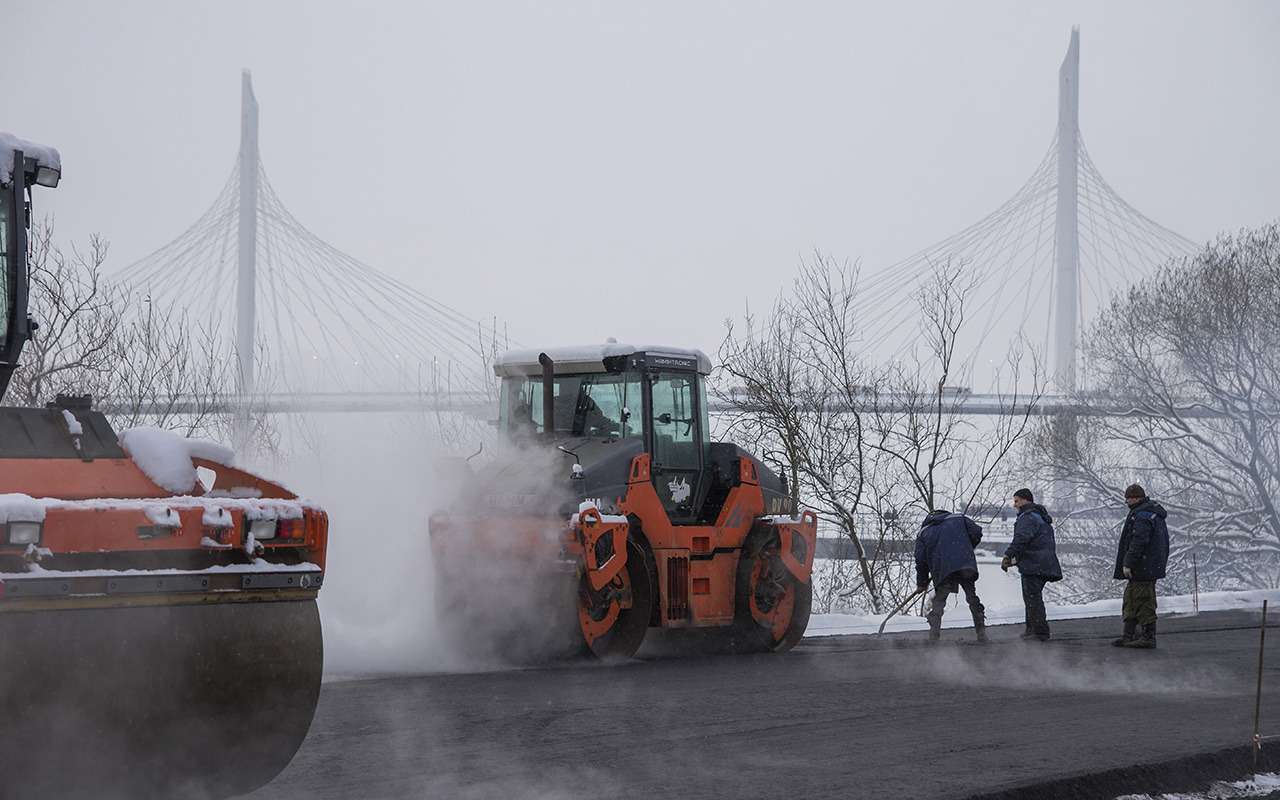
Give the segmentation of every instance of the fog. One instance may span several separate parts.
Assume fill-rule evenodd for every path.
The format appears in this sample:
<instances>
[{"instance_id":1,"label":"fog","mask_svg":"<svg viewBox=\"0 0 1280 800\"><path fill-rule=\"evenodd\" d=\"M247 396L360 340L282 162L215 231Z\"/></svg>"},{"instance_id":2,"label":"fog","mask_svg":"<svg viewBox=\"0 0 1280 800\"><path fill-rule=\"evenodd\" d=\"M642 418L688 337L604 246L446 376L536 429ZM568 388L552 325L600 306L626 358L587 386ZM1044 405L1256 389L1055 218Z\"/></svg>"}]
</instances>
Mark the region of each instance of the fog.
<instances>
[{"instance_id":1,"label":"fog","mask_svg":"<svg viewBox=\"0 0 1280 800\"><path fill-rule=\"evenodd\" d=\"M431 593L432 567L427 527L428 512L442 499L432 476L434 459L439 455L419 420L410 415L348 414L306 416L285 429L285 455L276 470L289 488L318 503L329 514L330 526L325 585L320 593L327 673L348 674L431 671L452 668L457 662L440 641Z\"/></svg>"},{"instance_id":2,"label":"fog","mask_svg":"<svg viewBox=\"0 0 1280 800\"><path fill-rule=\"evenodd\" d=\"M39 198L70 239L98 231L113 243L114 266L130 263L181 233L212 201L234 163L238 137L240 68L252 68L262 111L262 156L272 181L293 213L320 236L476 318L498 315L524 343L664 338L714 351L727 315L765 307L812 247L873 266L890 263L971 223L1004 201L1030 174L1052 138L1057 109L1056 78L1072 23L1082 25L1081 124L1093 158L1118 192L1145 214L1194 240L1271 219L1280 203L1280 160L1271 144L1280 134L1279 8L1271 3L690 3L628 6L585 4L249 3L171 4L153 0L123 4L55 0L4 3L9 42L0 52L0 102L7 129L61 148L66 169L62 187ZM650 313L617 314L618 299L637 311L663 304L660 330ZM592 299L555 314L570 287Z\"/></svg>"},{"instance_id":3,"label":"fog","mask_svg":"<svg viewBox=\"0 0 1280 800\"><path fill-rule=\"evenodd\" d=\"M330 527L325 578L319 601L324 630L326 674L337 678L463 670L472 671L512 668L577 651L576 581L551 573L563 530L553 512L541 530L526 531L486 528L483 512L511 510L481 506L482 489L470 472L499 481L498 496L523 498L548 496L555 478L566 470L564 455L539 449L515 454L520 468L499 473L494 461L513 456L488 444L488 451L468 465L465 456L441 444L434 424L418 414L312 414L281 420L282 454L259 465L264 472L285 476L288 487L320 505L329 515ZM428 521L432 512L451 511L450 528L436 534L463 543L440 576L433 561ZM445 580L456 604L448 613L437 614L437 585ZM464 448L475 452L479 438Z\"/></svg>"},{"instance_id":4,"label":"fog","mask_svg":"<svg viewBox=\"0 0 1280 800\"><path fill-rule=\"evenodd\" d=\"M1123 694L1129 696L1140 694L1212 695L1238 692L1248 681L1239 674L1225 674L1222 670L1198 669L1181 662L1141 663L1115 655L1126 651L1066 646L1052 647L1032 643L1019 647L1003 647L994 652L985 648L942 646L926 651L918 658L911 659L904 668L910 676L967 687L1005 688L1012 693L1069 692Z\"/></svg>"}]
</instances>

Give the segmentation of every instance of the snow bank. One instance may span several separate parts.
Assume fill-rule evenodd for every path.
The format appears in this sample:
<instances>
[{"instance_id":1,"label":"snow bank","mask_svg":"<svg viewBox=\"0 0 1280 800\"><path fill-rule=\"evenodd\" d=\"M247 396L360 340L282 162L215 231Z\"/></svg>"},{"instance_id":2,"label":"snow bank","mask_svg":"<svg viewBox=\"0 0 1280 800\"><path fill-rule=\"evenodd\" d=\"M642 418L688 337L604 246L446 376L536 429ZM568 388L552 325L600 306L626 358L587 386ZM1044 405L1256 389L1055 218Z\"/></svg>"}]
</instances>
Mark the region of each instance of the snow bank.
<instances>
[{"instance_id":1,"label":"snow bank","mask_svg":"<svg viewBox=\"0 0 1280 800\"><path fill-rule=\"evenodd\" d=\"M802 521L802 517L798 515L782 514L775 515L764 515L757 518L775 524L800 524Z\"/></svg>"},{"instance_id":2,"label":"snow bank","mask_svg":"<svg viewBox=\"0 0 1280 800\"><path fill-rule=\"evenodd\" d=\"M574 526L580 524L581 520L581 515L588 510L594 510L600 515L602 524L627 524L629 521L627 517L623 515L610 515L604 514L599 511L599 505L598 501L590 499L581 503L578 512L570 516L569 525Z\"/></svg>"},{"instance_id":3,"label":"snow bank","mask_svg":"<svg viewBox=\"0 0 1280 800\"><path fill-rule=\"evenodd\" d=\"M1255 798L1270 797L1280 789L1280 775L1273 773L1261 773L1245 780L1216 782L1204 792L1164 794L1157 795L1141 794L1123 795L1115 800L1230 800L1234 798Z\"/></svg>"},{"instance_id":4,"label":"snow bank","mask_svg":"<svg viewBox=\"0 0 1280 800\"><path fill-rule=\"evenodd\" d=\"M206 527L217 528L230 528L233 524L233 520L228 510L220 506L209 505L205 505L202 516L202 525Z\"/></svg>"},{"instance_id":5,"label":"snow bank","mask_svg":"<svg viewBox=\"0 0 1280 800\"><path fill-rule=\"evenodd\" d=\"M158 526L176 528L181 527L181 521L177 512L173 509L166 506L155 504L150 504L145 507L145 513L149 521Z\"/></svg>"},{"instance_id":6,"label":"snow bank","mask_svg":"<svg viewBox=\"0 0 1280 800\"><path fill-rule=\"evenodd\" d=\"M56 148L35 143L18 137L0 130L0 182L8 184L12 179L12 169L15 151L21 150L26 158L33 158L40 164L54 169L61 173L61 165L60 154Z\"/></svg>"},{"instance_id":7,"label":"snow bank","mask_svg":"<svg viewBox=\"0 0 1280 800\"><path fill-rule=\"evenodd\" d=\"M75 436L83 436L83 429L82 425L76 417L69 410L63 409L62 414L68 428L70 435Z\"/></svg>"},{"instance_id":8,"label":"snow bank","mask_svg":"<svg viewBox=\"0 0 1280 800\"><path fill-rule=\"evenodd\" d=\"M261 498L244 499L225 497L181 495L157 500L129 498L96 498L81 500L68 500L56 498L40 498L32 501L41 506L42 511L53 510L127 510L140 511L150 516L154 514L165 515L168 510L202 509L202 519L213 527L228 527L209 520L222 519L225 512L236 510L243 512L248 520L269 519L287 520L304 518L304 509L321 510L313 502L305 499Z\"/></svg>"},{"instance_id":9,"label":"snow bank","mask_svg":"<svg viewBox=\"0 0 1280 800\"><path fill-rule=\"evenodd\" d=\"M323 572L317 564L309 562L294 564L271 563L263 559L256 559L248 564L219 565L197 570L158 569L154 570L134 569L115 570L105 569L73 570L52 570L41 567L37 564L29 564L27 573L0 573L0 580L15 581L52 578L153 577L172 577L209 574L237 574Z\"/></svg>"},{"instance_id":10,"label":"snow bank","mask_svg":"<svg viewBox=\"0 0 1280 800\"><path fill-rule=\"evenodd\" d=\"M192 458L200 458L230 466L234 460L234 452L228 447L211 441L187 438L173 432L151 427L141 427L122 432L119 437L120 445L151 481L167 491L182 494L190 493L196 485L197 478L196 469L192 462Z\"/></svg>"},{"instance_id":11,"label":"snow bank","mask_svg":"<svg viewBox=\"0 0 1280 800\"><path fill-rule=\"evenodd\" d=\"M811 619L805 635L810 637L851 634L875 634L885 615L814 614ZM1259 609L1264 598L1275 604L1280 598L1280 590L1250 590L1246 591L1202 593L1199 598L1199 610L1214 611L1241 609ZM1117 598L1076 605L1046 605L1049 621L1101 617L1121 617L1121 600ZM1195 613L1192 595L1176 595L1158 597L1159 616L1181 615ZM963 628L973 626L968 608L958 601L959 594L950 599L942 624L943 628ZM987 625L1022 624L1025 618L1024 607L1019 605L986 610ZM926 618L901 614L891 619L885 629L886 633L928 630Z\"/></svg>"},{"instance_id":12,"label":"snow bank","mask_svg":"<svg viewBox=\"0 0 1280 800\"><path fill-rule=\"evenodd\" d=\"M45 508L41 501L24 494L11 493L9 494L0 494L0 525L6 524L10 521L37 522L43 522L45 518Z\"/></svg>"}]
</instances>

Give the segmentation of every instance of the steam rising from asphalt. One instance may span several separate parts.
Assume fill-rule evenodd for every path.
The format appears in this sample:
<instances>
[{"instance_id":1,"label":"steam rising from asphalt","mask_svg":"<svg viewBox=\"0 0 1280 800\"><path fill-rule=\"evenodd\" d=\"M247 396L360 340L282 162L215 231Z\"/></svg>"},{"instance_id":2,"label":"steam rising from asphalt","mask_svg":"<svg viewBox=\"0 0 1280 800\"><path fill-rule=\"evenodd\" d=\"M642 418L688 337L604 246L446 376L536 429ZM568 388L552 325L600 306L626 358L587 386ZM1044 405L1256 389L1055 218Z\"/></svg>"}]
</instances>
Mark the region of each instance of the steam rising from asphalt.
<instances>
[{"instance_id":1,"label":"steam rising from asphalt","mask_svg":"<svg viewBox=\"0 0 1280 800\"><path fill-rule=\"evenodd\" d=\"M1075 648L1064 641L1047 645L1012 643L981 647L942 645L924 651L920 658L912 660L907 669L923 678L970 687L995 687L1023 693L1051 691L1126 694L1225 694L1234 691L1227 675L1205 669L1191 669L1183 660L1169 661L1156 658L1133 659L1133 651L1109 648L1100 652L1097 647Z\"/></svg>"},{"instance_id":2,"label":"steam rising from asphalt","mask_svg":"<svg viewBox=\"0 0 1280 800\"><path fill-rule=\"evenodd\" d=\"M417 672L446 669L453 665L440 645L432 601L430 552L426 518L436 499L436 487L430 477L432 451L424 446L428 440L420 421L412 415L348 414L310 417L311 446L291 446L289 461L279 473L287 486L324 507L330 519L325 583L319 600L325 640L326 674Z\"/></svg>"},{"instance_id":3,"label":"steam rising from asphalt","mask_svg":"<svg viewBox=\"0 0 1280 800\"><path fill-rule=\"evenodd\" d=\"M292 489L319 503L330 515L330 531L325 583L319 601L324 629L327 674L333 677L502 667L525 660L528 648L564 650L573 640L566 628L564 577L549 573L551 566L516 551L511 559L484 558L479 551L449 562L449 585L464 588L461 615L455 607L441 620L436 610L435 573L427 520L435 509L456 507L454 537L475 537L476 513L492 500L467 495L466 471L458 455L444 450L421 417L409 415L350 414L312 417L312 446L293 448L295 454L277 472ZM495 490L515 502L545 493L564 466L564 457L538 449L522 453L519 468L492 475ZM534 532L543 539L543 553L552 552L561 527ZM497 629L476 629L481 620L499 620Z\"/></svg>"}]
</instances>

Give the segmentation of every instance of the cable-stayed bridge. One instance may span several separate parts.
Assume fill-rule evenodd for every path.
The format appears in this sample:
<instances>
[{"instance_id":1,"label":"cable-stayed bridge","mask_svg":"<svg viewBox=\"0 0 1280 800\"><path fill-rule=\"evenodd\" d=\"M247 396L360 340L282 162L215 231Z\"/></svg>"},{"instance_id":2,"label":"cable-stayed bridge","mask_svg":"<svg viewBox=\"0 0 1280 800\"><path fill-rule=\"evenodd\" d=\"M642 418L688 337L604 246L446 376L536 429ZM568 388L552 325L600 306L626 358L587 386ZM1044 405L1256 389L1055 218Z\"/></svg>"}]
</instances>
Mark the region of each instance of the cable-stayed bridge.
<instances>
[{"instance_id":1,"label":"cable-stayed bridge","mask_svg":"<svg viewBox=\"0 0 1280 800\"><path fill-rule=\"evenodd\" d=\"M254 397L258 411L381 411L432 407L492 409L492 378L488 368L494 350L508 344L497 322L482 323L437 298L335 248L310 231L288 211L268 179L258 153L258 106L247 71L243 77L241 143L235 168L209 210L178 238L113 276L163 303L185 304L192 319L231 329L241 398ZM1196 245L1138 212L1109 185L1085 148L1079 125L1079 33L1074 29L1059 74L1059 115L1049 148L1026 182L1003 205L965 229L888 266L864 273L860 286L866 349L898 358L914 346L912 297L941 263L960 265L972 302L965 315L972 321L958 344L962 352L990 353L1014 336L1025 336L1051 354L1051 394L1042 398L1038 413L1073 414L1082 410L1070 397L1088 384L1078 373L1080 329L1115 295L1168 260L1194 253ZM975 414L1016 413L997 395L965 393L951 399L957 412Z\"/></svg>"},{"instance_id":2,"label":"cable-stayed bridge","mask_svg":"<svg viewBox=\"0 0 1280 800\"><path fill-rule=\"evenodd\" d=\"M407 391L411 393L484 393L490 383L484 375L494 347L501 347L503 336L433 297L341 251L307 229L288 211L268 179L258 151L258 106L247 70L242 77L242 117L240 154L228 180L208 210L180 236L113 276L160 304L183 307L192 323L224 328L230 320L240 395L302 395L315 392Z\"/></svg>"}]
</instances>

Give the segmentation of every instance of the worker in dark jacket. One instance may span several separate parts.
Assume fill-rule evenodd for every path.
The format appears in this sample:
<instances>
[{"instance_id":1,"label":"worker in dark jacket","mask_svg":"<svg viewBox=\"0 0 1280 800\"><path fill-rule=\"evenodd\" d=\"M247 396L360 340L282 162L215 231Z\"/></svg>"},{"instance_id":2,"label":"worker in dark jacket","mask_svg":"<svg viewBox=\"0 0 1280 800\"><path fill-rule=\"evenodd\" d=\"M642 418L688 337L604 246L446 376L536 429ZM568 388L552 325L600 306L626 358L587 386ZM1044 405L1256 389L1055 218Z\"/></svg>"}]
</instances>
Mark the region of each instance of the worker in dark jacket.
<instances>
[{"instance_id":1,"label":"worker in dark jacket","mask_svg":"<svg viewBox=\"0 0 1280 800\"><path fill-rule=\"evenodd\" d=\"M1124 593L1122 613L1124 625L1123 636L1112 643L1117 646L1148 649L1155 647L1157 612L1156 581L1165 577L1169 550L1169 537L1165 509L1147 496L1142 486L1134 483L1125 490L1125 500L1130 509L1124 524L1118 546L1113 578L1128 581ZM1137 629L1140 624L1142 629L1140 636Z\"/></svg>"},{"instance_id":2,"label":"worker in dark jacket","mask_svg":"<svg viewBox=\"0 0 1280 800\"><path fill-rule=\"evenodd\" d=\"M1043 599L1043 590L1046 583L1061 580L1062 572L1056 553L1056 544L1052 518L1043 506L1035 502L1032 492L1025 487L1014 492L1013 504L1018 513L1013 538L1004 555L1001 566L1005 571L1016 564L1020 573L1025 611L1025 630L1020 638L1048 641L1051 636Z\"/></svg>"},{"instance_id":3,"label":"worker in dark jacket","mask_svg":"<svg viewBox=\"0 0 1280 800\"><path fill-rule=\"evenodd\" d=\"M927 617L930 628L929 641L934 642L940 639L941 622L947 599L962 588L971 612L978 641L987 642L985 627L985 610L976 592L978 572L974 549L982 539L982 528L965 514L936 510L926 516L916 541L915 552L918 591L927 590L931 577L935 591Z\"/></svg>"}]
</instances>

